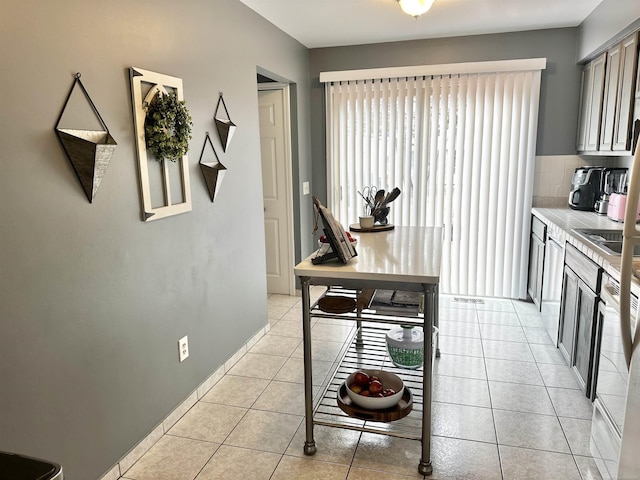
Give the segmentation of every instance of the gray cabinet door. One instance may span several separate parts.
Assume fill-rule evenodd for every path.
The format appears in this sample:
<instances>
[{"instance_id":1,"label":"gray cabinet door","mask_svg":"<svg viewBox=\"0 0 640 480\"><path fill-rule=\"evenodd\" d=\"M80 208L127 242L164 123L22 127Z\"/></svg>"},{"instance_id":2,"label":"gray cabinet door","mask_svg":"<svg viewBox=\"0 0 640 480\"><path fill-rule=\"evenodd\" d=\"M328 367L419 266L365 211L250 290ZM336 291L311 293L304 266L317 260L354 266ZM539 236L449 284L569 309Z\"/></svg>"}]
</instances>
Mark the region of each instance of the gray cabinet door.
<instances>
[{"instance_id":1,"label":"gray cabinet door","mask_svg":"<svg viewBox=\"0 0 640 480\"><path fill-rule=\"evenodd\" d=\"M640 98L640 58L638 58L638 64L636 67L637 73L635 85L635 98L638 99Z\"/></svg>"},{"instance_id":2,"label":"gray cabinet door","mask_svg":"<svg viewBox=\"0 0 640 480\"><path fill-rule=\"evenodd\" d=\"M620 62L618 86L618 94L616 100L616 111L614 123L613 138L611 149L615 151L631 151L631 123L633 114L634 98L634 84L637 65L638 51L637 33L635 33L620 43Z\"/></svg>"},{"instance_id":3,"label":"gray cabinet door","mask_svg":"<svg viewBox=\"0 0 640 480\"><path fill-rule=\"evenodd\" d=\"M578 128L576 148L578 152L586 150L586 143L587 131L589 123L589 118L591 99L591 91L592 85L591 81L592 65L590 63L582 67L581 78L580 108L579 112Z\"/></svg>"},{"instance_id":4,"label":"gray cabinet door","mask_svg":"<svg viewBox=\"0 0 640 480\"><path fill-rule=\"evenodd\" d=\"M540 311L541 305L543 282L546 230L546 225L539 219L532 215L531 220L530 253L529 259L528 282L528 294Z\"/></svg>"},{"instance_id":5,"label":"gray cabinet door","mask_svg":"<svg viewBox=\"0 0 640 480\"><path fill-rule=\"evenodd\" d=\"M604 85L604 92L602 108L601 130L600 135L599 150L604 151L610 151L612 147L616 114L617 99L619 94L618 90L619 84L622 45L618 44L607 52L607 56Z\"/></svg>"},{"instance_id":6,"label":"gray cabinet door","mask_svg":"<svg viewBox=\"0 0 640 480\"><path fill-rule=\"evenodd\" d=\"M575 326L578 310L578 286L579 278L571 269L565 266L564 270L563 285L563 293L561 305L559 332L559 348L565 358L568 365L573 364Z\"/></svg>"},{"instance_id":7,"label":"gray cabinet door","mask_svg":"<svg viewBox=\"0 0 640 480\"><path fill-rule=\"evenodd\" d=\"M538 236L531 234L531 240L529 266L528 293L534 303L540 311L542 292L542 285L544 261L544 243Z\"/></svg>"},{"instance_id":8,"label":"gray cabinet door","mask_svg":"<svg viewBox=\"0 0 640 480\"><path fill-rule=\"evenodd\" d=\"M594 329L596 325L597 306L598 296L583 282L579 279L577 287L577 297L578 309L576 318L574 356L573 366L582 385L584 391L590 396L590 387L594 353Z\"/></svg>"},{"instance_id":9,"label":"gray cabinet door","mask_svg":"<svg viewBox=\"0 0 640 480\"><path fill-rule=\"evenodd\" d=\"M591 62L591 83L588 113L588 122L586 132L585 151L597 151L599 146L600 129L602 108L603 102L604 86L606 59L607 54L605 52Z\"/></svg>"}]
</instances>

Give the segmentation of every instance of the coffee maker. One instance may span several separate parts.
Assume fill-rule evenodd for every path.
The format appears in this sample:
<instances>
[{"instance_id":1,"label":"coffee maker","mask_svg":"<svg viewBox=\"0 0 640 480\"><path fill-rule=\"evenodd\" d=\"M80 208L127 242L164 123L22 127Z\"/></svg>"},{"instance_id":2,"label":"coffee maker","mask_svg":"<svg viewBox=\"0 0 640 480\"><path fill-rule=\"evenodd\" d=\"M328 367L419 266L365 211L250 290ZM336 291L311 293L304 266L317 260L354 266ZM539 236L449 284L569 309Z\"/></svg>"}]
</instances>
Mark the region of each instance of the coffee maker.
<instances>
[{"instance_id":1,"label":"coffee maker","mask_svg":"<svg viewBox=\"0 0 640 480\"><path fill-rule=\"evenodd\" d=\"M572 187L569 194L568 203L570 208L577 210L593 211L597 200L601 200L601 193L602 183L604 175L605 167L594 167L586 166L575 169L572 179Z\"/></svg>"}]
</instances>

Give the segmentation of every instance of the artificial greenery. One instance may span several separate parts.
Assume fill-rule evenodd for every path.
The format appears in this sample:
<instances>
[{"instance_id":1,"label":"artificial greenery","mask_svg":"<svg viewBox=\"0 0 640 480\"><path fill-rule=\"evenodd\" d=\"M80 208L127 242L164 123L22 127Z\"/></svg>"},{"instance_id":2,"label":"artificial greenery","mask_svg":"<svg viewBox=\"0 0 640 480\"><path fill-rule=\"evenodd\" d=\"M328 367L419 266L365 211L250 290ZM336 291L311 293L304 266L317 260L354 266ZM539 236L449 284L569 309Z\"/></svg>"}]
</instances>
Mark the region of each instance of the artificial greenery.
<instances>
[{"instance_id":1,"label":"artificial greenery","mask_svg":"<svg viewBox=\"0 0 640 480\"><path fill-rule=\"evenodd\" d=\"M146 146L148 150L158 161L169 160L174 162L182 158L187 152L189 147L188 143L191 138L192 120L184 100L178 100L176 92L172 90L169 94L158 93L150 102L146 103L147 113L145 121L145 130Z\"/></svg>"}]
</instances>

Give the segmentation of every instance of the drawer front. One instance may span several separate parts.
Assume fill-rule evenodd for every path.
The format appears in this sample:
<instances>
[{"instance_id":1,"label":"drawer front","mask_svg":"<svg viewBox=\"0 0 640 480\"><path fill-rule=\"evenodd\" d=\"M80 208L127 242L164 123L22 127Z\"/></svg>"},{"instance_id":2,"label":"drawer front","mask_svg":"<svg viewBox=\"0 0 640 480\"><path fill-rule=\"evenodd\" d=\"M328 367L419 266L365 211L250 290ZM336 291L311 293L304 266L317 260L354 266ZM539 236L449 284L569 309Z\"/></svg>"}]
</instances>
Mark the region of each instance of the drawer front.
<instances>
[{"instance_id":1,"label":"drawer front","mask_svg":"<svg viewBox=\"0 0 640 480\"><path fill-rule=\"evenodd\" d=\"M534 216L532 216L531 232L544 242L546 237L546 225L541 220Z\"/></svg>"},{"instance_id":2,"label":"drawer front","mask_svg":"<svg viewBox=\"0 0 640 480\"><path fill-rule=\"evenodd\" d=\"M568 266L596 293L600 293L600 288L602 269L595 263L573 246L570 244L566 244L565 263Z\"/></svg>"}]
</instances>

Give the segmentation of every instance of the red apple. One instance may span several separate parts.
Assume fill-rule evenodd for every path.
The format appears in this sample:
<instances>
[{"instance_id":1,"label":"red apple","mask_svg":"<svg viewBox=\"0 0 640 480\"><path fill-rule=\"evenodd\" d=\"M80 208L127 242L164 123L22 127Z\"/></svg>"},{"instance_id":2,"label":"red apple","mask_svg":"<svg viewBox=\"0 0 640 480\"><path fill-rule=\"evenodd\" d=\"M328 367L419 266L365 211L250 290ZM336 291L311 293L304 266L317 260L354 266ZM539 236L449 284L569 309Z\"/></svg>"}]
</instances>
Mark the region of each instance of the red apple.
<instances>
[{"instance_id":1,"label":"red apple","mask_svg":"<svg viewBox=\"0 0 640 480\"><path fill-rule=\"evenodd\" d=\"M369 385L369 390L371 394L376 395L383 392L384 388L383 389L383 384L378 380L372 380Z\"/></svg>"},{"instance_id":2,"label":"red apple","mask_svg":"<svg viewBox=\"0 0 640 480\"><path fill-rule=\"evenodd\" d=\"M360 392L360 395L367 397L371 396L371 394L369 390L364 390Z\"/></svg>"},{"instance_id":3,"label":"red apple","mask_svg":"<svg viewBox=\"0 0 640 480\"><path fill-rule=\"evenodd\" d=\"M370 379L369 375L364 372L360 371L359 371L355 373L354 378L354 383L357 385L364 387L368 385L370 381Z\"/></svg>"}]
</instances>

